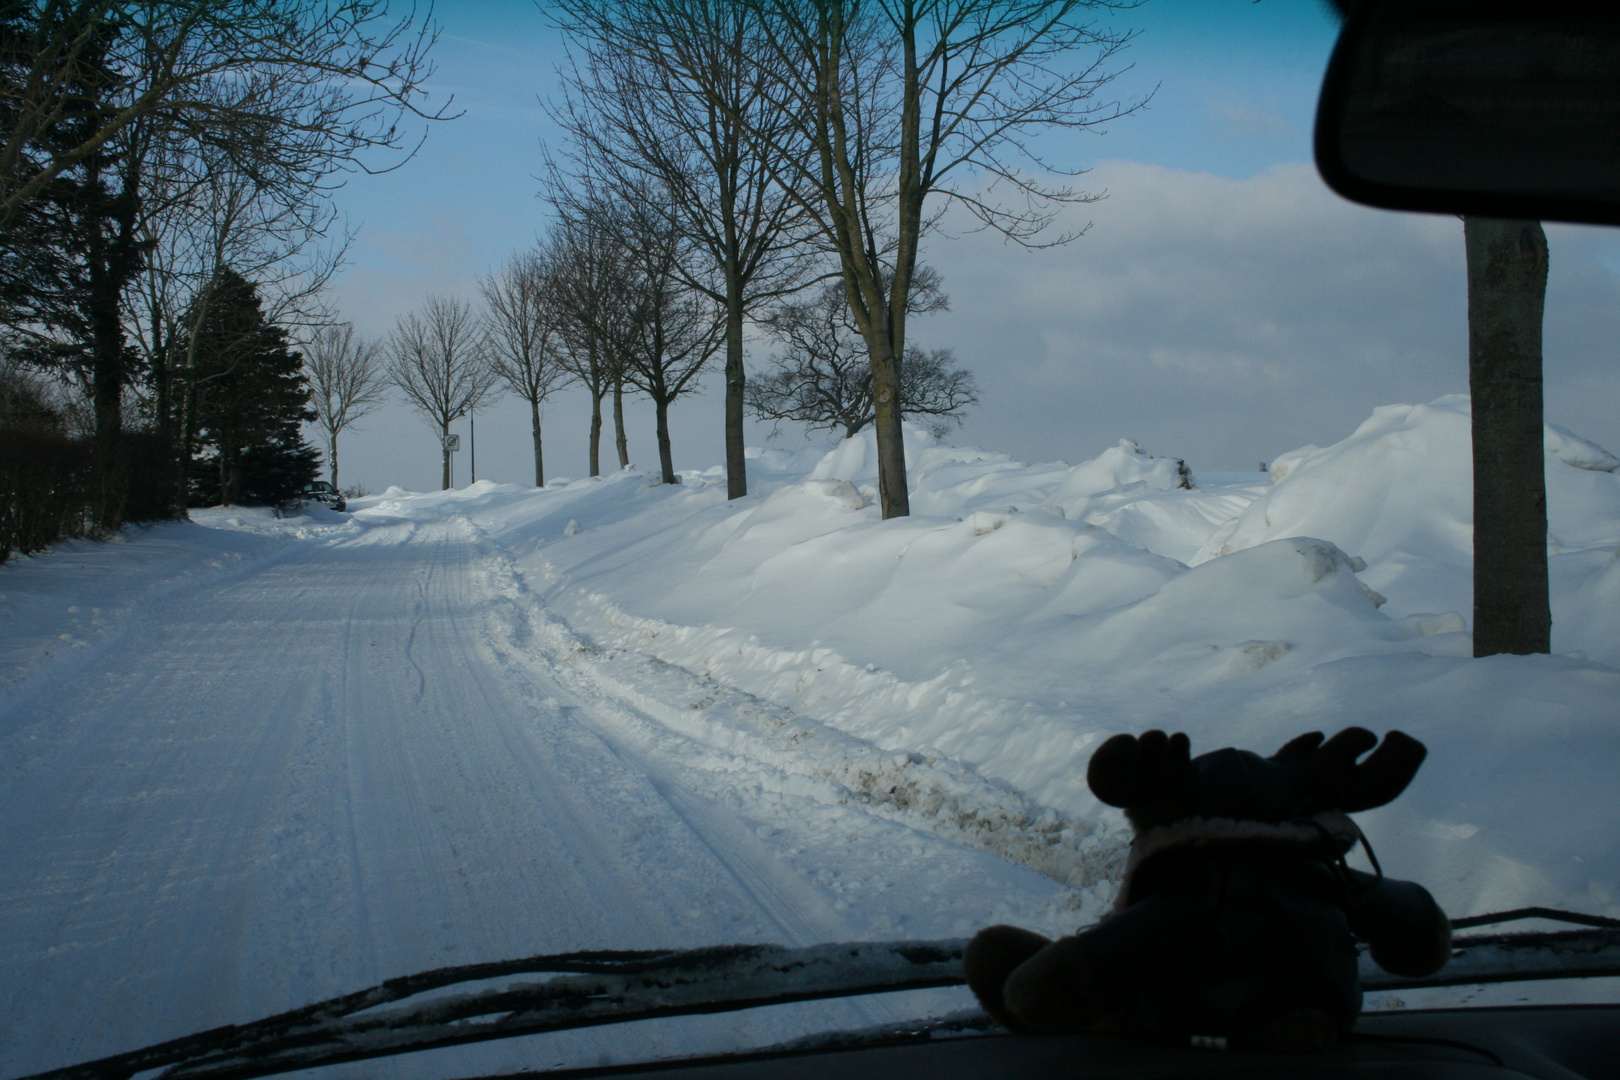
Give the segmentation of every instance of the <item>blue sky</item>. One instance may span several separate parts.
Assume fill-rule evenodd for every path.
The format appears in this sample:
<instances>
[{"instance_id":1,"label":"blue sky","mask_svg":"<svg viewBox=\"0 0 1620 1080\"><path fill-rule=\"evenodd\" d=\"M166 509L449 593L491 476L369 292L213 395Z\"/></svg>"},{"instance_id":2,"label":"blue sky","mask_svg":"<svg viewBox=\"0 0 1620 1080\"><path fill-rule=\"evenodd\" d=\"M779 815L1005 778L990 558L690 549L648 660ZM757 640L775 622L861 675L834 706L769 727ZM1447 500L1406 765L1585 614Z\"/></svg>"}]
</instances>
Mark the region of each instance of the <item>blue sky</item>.
<instances>
[{"instance_id":1,"label":"blue sky","mask_svg":"<svg viewBox=\"0 0 1620 1080\"><path fill-rule=\"evenodd\" d=\"M979 378L982 400L957 439L1029 460L1084 460L1126 437L1209 470L1250 468L1298 445L1341 439L1376 406L1467 390L1461 222L1354 207L1325 190L1308 161L1316 94L1337 27L1322 0L1148 0L1112 19L1139 31L1116 87L1126 95L1154 94L1148 107L1098 133L1058 135L1047 141L1054 163L1092 169L1085 186L1109 195L1066 222L1092 228L1060 250L1029 252L983 236L933 238L923 256L944 274L953 310L916 322L913 339L928 347L948 346ZM563 45L538 8L522 0L441 0L434 13L443 30L432 88L439 99L452 94L462 118L433 126L418 156L393 173L354 177L335 198L359 236L333 294L342 316L376 336L432 292L473 298L477 280L544 233L547 209L537 196L542 143L559 144L539 99L554 92ZM1547 326L1548 417L1616 449L1615 342L1620 340L1620 246L1612 229L1549 226L1552 260ZM435 486L438 470L433 432L401 406L391 406L342 438L343 482ZM477 418L480 478L530 481L527 408L510 397ZM676 403L671 420L677 468L704 468L722 461L719 379L712 377L704 395ZM548 475L584 475L587 401L564 392L546 409ZM631 412L630 449L637 465L656 465L650 408ZM458 484L467 481L468 453L457 459ZM776 445L803 445L796 433L783 431Z\"/></svg>"}]
</instances>

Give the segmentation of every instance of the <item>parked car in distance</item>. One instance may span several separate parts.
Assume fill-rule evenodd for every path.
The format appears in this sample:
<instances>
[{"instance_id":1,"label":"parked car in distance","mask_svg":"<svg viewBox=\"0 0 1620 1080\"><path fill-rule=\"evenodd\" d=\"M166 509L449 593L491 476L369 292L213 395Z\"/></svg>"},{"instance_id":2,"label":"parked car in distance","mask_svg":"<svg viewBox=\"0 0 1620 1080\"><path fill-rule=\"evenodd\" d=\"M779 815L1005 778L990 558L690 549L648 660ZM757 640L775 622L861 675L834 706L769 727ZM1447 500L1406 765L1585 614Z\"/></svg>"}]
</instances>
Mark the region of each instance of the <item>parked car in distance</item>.
<instances>
[{"instance_id":1,"label":"parked car in distance","mask_svg":"<svg viewBox=\"0 0 1620 1080\"><path fill-rule=\"evenodd\" d=\"M346 498L333 484L327 481L316 480L311 482L298 494L276 504L274 508L277 517L296 513L311 502L318 502L336 511L345 511L347 506Z\"/></svg>"},{"instance_id":2,"label":"parked car in distance","mask_svg":"<svg viewBox=\"0 0 1620 1080\"><path fill-rule=\"evenodd\" d=\"M346 511L346 498L333 484L327 481L316 480L307 485L298 498L305 502L319 502L336 511Z\"/></svg>"}]
</instances>

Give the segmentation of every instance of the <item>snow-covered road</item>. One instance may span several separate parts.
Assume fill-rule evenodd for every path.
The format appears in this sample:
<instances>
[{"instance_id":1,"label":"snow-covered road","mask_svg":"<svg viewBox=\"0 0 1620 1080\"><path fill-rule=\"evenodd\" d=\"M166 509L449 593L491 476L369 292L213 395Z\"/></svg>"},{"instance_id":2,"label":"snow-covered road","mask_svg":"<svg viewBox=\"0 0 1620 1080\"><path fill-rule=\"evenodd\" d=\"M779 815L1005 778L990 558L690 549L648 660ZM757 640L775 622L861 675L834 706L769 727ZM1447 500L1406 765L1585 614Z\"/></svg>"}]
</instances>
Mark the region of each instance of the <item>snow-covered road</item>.
<instances>
[{"instance_id":1,"label":"snow-covered road","mask_svg":"<svg viewBox=\"0 0 1620 1080\"><path fill-rule=\"evenodd\" d=\"M638 658L604 658L546 613L496 544L460 515L417 521L377 513L295 540L240 574L170 592L142 608L86 662L46 670L20 684L0 712L0 1076L13 1077L272 1012L425 968L567 950L961 935L996 915L1062 904L1057 883L840 797L831 786L678 732L634 703L707 708L698 679ZM639 1053L714 1048L732 1038L711 1023L708 1032L658 1034ZM546 1065L521 1047L460 1060L480 1068ZM822 1005L826 1023L876 1022L876 1005ZM554 1057L598 1060L583 1043Z\"/></svg>"}]
</instances>

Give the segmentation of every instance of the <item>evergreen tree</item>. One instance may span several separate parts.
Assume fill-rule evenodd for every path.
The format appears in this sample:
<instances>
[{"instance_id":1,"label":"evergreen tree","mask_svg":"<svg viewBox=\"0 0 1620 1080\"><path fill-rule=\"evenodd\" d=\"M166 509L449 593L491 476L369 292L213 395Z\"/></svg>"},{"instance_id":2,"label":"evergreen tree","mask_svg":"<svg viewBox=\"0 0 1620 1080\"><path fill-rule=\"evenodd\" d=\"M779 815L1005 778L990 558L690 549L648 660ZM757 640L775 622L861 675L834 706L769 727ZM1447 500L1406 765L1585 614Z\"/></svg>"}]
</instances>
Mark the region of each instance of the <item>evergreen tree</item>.
<instances>
[{"instance_id":1,"label":"evergreen tree","mask_svg":"<svg viewBox=\"0 0 1620 1080\"><path fill-rule=\"evenodd\" d=\"M195 341L188 343L192 360L188 379L196 425L196 451L193 456L191 501L195 505L239 503L244 500L275 502L296 493L318 473L319 457L302 439L299 425L316 417L309 405L310 391L302 372L302 356L288 347L286 332L265 319L257 286L226 268L198 302L208 306L198 321Z\"/></svg>"},{"instance_id":2,"label":"evergreen tree","mask_svg":"<svg viewBox=\"0 0 1620 1080\"><path fill-rule=\"evenodd\" d=\"M110 141L81 156L11 214L0 234L0 318L26 342L20 353L36 365L70 372L87 392L94 409L95 433L104 469L112 467L123 431L122 400L125 387L133 382L139 360L125 339L120 298L142 264L145 249L138 237L140 168L126 146ZM10 149L37 168L90 138L115 113L123 82L106 55L117 28L109 24L74 28L75 13L54 6L6 5L0 14L0 122L8 132L30 89L25 85L35 59L28 53L40 36L71 32L83 35L83 48L60 77L61 114L34 138Z\"/></svg>"},{"instance_id":3,"label":"evergreen tree","mask_svg":"<svg viewBox=\"0 0 1620 1080\"><path fill-rule=\"evenodd\" d=\"M318 475L323 464L319 451L300 436L293 442L277 439L244 449L240 462L241 488L239 500L245 504L279 504L305 489Z\"/></svg>"}]
</instances>

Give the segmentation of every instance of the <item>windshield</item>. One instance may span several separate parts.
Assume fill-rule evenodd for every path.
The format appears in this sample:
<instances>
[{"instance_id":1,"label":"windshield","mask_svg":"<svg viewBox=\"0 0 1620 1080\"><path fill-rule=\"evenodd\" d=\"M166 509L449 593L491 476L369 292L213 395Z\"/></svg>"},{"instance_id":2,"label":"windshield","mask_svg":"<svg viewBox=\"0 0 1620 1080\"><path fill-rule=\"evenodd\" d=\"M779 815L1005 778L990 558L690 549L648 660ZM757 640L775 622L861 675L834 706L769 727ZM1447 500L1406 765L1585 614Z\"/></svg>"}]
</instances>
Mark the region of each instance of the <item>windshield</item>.
<instances>
[{"instance_id":1,"label":"windshield","mask_svg":"<svg viewBox=\"0 0 1620 1080\"><path fill-rule=\"evenodd\" d=\"M743 289L748 316L728 326L724 259L653 167L702 171L705 157L668 134L669 112L612 113L638 70L575 5L439 3L427 111L422 148L392 171L332 171L315 206L337 211L295 265L320 302L298 295L270 227L236 249L240 279L171 268L177 332L202 359L143 361L123 383L124 428L184 449L185 516L19 549L0 570L0 1071L13 1078L276 1013L430 969L583 951L965 939L995 923L1062 937L1109 915L1130 855L1131 824L1087 787L1087 760L1114 733L1186 732L1195 755L1230 745L1268 755L1302 732L1399 729L1429 750L1406 792L1355 817L1385 876L1422 884L1453 919L1535 905L1620 918L1620 559L1620 413L1614 408L1620 245L1611 229L1547 224L1542 445L1551 639L1543 653L1476 658L1468 272L1462 221L1365 209L1329 193L1310 163L1311 111L1338 25L1326 5L1154 0L1086 11L1105 36L1075 39L1058 67L1099 65L1074 102L1085 122L1005 134L997 163L965 156L926 199L900 348L851 310L892 301L904 243L895 171L872 176L872 265L839 261L826 203L790 163L820 160L804 133L740 134L733 144L780 229ZM959 986L570 1031L339 1069L464 1076L720 1052L979 1009ZM6 359L60 421L48 437L95 447L95 372L21 345L32 309L11 318ZM1369 1010L1617 999L1614 980L1367 992ZM244 421L289 378L309 396L333 356L369 370L371 396L344 418L313 395L284 407L281 429ZM881 117L899 100L880 65L846 75ZM270 375L235 388L230 349L251 338ZM180 223L152 212L143 273ZM307 261L353 229L342 267ZM872 129L874 160L895 152L893 123ZM154 340L131 299L128 342Z\"/></svg>"}]
</instances>

